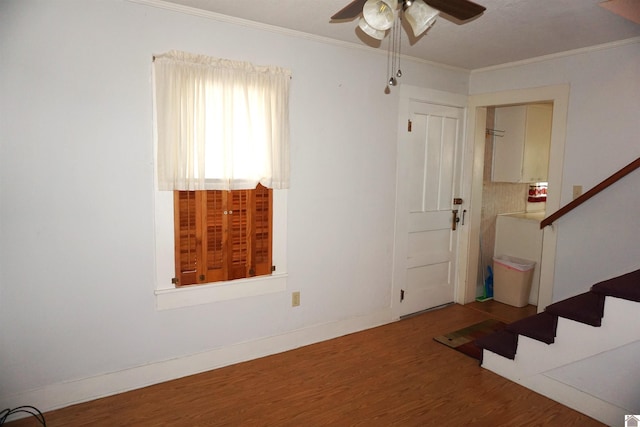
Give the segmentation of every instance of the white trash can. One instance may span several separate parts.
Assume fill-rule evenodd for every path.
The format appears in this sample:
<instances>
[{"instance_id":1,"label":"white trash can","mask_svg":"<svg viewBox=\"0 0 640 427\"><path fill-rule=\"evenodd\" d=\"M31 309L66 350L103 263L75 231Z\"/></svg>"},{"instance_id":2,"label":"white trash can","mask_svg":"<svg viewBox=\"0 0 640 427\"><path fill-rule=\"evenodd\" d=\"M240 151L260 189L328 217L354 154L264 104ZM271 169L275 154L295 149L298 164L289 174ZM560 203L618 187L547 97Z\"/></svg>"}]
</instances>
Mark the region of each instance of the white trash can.
<instances>
[{"instance_id":1,"label":"white trash can","mask_svg":"<svg viewBox=\"0 0 640 427\"><path fill-rule=\"evenodd\" d=\"M493 276L493 300L517 307L523 307L528 305L531 288L534 269L536 262L532 261L504 255L501 255L493 258L494 263Z\"/></svg>"}]
</instances>

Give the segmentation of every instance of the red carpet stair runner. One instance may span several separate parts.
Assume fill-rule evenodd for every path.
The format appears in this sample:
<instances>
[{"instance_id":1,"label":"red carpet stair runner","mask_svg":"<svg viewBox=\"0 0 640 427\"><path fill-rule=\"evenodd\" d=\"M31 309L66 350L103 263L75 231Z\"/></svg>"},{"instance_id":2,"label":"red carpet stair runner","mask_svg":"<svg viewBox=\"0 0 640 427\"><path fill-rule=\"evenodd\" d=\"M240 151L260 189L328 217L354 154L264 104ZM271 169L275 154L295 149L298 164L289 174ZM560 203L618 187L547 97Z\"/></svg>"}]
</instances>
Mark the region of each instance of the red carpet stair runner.
<instances>
[{"instance_id":1,"label":"red carpet stair runner","mask_svg":"<svg viewBox=\"0 0 640 427\"><path fill-rule=\"evenodd\" d=\"M553 304L547 307L545 311L533 316L511 323L503 330L478 339L474 342L477 346L507 358L514 359L517 351L519 334L551 345L555 341L558 316L596 327L600 327L604 311L605 297L609 296L633 301L640 302L640 269L621 276L604 281L592 286L590 291Z\"/></svg>"}]
</instances>

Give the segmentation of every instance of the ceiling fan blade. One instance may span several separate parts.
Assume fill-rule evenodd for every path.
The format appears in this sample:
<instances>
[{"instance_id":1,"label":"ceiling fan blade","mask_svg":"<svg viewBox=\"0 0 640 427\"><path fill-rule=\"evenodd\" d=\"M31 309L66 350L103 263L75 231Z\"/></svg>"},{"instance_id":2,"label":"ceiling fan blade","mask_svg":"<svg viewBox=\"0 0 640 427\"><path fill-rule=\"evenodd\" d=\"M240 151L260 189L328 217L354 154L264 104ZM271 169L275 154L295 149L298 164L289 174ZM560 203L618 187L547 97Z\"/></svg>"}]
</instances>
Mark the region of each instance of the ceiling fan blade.
<instances>
[{"instance_id":1,"label":"ceiling fan blade","mask_svg":"<svg viewBox=\"0 0 640 427\"><path fill-rule=\"evenodd\" d=\"M349 4L331 17L332 20L352 19L358 16L362 12L364 4L366 3L366 0L354 0Z\"/></svg>"},{"instance_id":2,"label":"ceiling fan blade","mask_svg":"<svg viewBox=\"0 0 640 427\"><path fill-rule=\"evenodd\" d=\"M483 13L486 9L485 7L468 0L424 0L428 5L457 19L463 21L473 18Z\"/></svg>"}]
</instances>

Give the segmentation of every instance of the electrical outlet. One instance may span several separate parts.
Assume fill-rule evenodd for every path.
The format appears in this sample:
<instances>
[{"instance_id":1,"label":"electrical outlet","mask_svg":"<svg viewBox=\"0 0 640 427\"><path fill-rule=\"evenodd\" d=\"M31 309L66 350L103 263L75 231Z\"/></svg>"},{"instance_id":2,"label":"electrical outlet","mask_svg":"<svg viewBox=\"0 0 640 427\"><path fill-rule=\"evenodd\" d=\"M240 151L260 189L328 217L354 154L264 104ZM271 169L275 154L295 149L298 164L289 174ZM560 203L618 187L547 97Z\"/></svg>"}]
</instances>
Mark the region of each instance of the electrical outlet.
<instances>
[{"instance_id":1,"label":"electrical outlet","mask_svg":"<svg viewBox=\"0 0 640 427\"><path fill-rule=\"evenodd\" d=\"M582 191L583 189L581 185L574 185L573 188L573 200L574 200L580 196L582 195Z\"/></svg>"},{"instance_id":2,"label":"electrical outlet","mask_svg":"<svg viewBox=\"0 0 640 427\"><path fill-rule=\"evenodd\" d=\"M296 292L292 292L292 307L295 307L300 306L300 292L298 291L294 291Z\"/></svg>"}]
</instances>

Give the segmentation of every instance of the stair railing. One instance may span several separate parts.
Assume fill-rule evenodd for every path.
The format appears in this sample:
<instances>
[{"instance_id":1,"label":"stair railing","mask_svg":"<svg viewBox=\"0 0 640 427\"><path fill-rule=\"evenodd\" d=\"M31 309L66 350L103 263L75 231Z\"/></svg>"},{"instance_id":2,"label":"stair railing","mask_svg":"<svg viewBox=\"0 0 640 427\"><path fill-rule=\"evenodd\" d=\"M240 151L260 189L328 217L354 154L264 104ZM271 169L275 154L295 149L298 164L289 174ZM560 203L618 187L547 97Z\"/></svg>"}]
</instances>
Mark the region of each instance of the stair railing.
<instances>
[{"instance_id":1,"label":"stair railing","mask_svg":"<svg viewBox=\"0 0 640 427\"><path fill-rule=\"evenodd\" d=\"M568 213L594 196L640 167L640 157L635 160L595 186L555 212L541 221L540 226L541 229L551 224L555 221Z\"/></svg>"}]
</instances>

